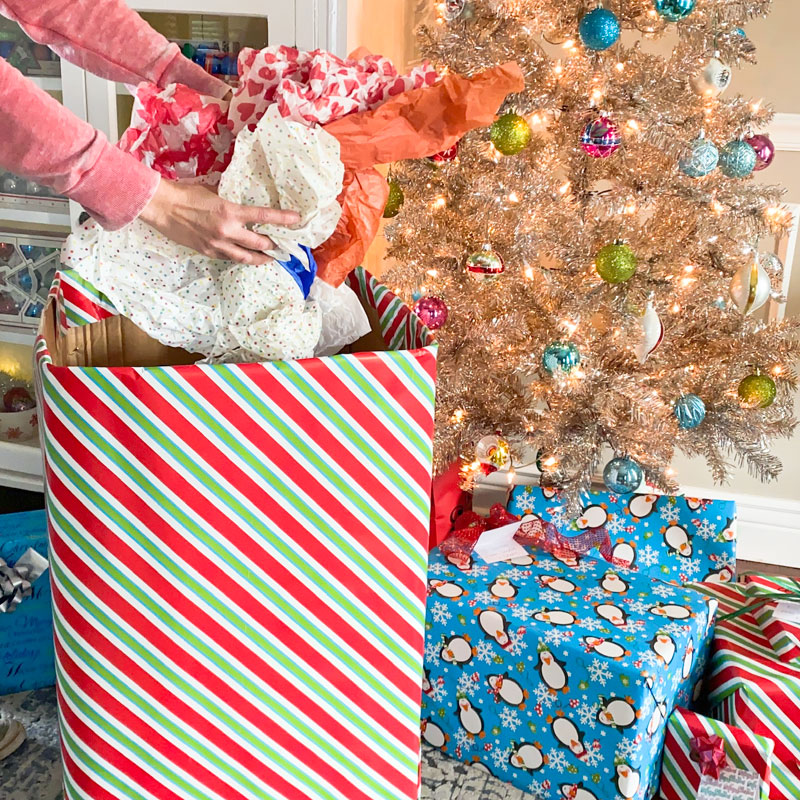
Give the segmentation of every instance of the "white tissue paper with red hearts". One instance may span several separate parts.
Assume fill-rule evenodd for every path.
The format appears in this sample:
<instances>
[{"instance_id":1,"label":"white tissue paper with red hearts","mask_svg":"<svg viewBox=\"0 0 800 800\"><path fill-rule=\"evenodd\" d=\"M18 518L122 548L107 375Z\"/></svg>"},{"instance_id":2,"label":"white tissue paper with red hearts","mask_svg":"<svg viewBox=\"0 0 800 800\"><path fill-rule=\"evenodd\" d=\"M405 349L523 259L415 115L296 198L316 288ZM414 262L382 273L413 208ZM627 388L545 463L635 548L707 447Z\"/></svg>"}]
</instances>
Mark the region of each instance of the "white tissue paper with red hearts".
<instances>
[{"instance_id":1,"label":"white tissue paper with red hearts","mask_svg":"<svg viewBox=\"0 0 800 800\"><path fill-rule=\"evenodd\" d=\"M276 261L257 267L210 258L173 242L138 219L118 231L105 231L93 222L82 226L67 239L63 261L108 296L118 311L163 344L203 354L209 362L283 360L330 354L367 333L370 324L354 293L345 286L335 289L315 280L306 299L294 277ZM220 184L220 195L237 202L297 210L302 221L290 230L269 225L257 226L278 245L272 254L280 258L290 255L306 259L300 245L315 248L331 235L342 211L335 200L342 187L343 170L337 140L324 131L282 118L275 109L262 116L254 131L244 130L237 141L236 152Z\"/></svg>"}]
</instances>

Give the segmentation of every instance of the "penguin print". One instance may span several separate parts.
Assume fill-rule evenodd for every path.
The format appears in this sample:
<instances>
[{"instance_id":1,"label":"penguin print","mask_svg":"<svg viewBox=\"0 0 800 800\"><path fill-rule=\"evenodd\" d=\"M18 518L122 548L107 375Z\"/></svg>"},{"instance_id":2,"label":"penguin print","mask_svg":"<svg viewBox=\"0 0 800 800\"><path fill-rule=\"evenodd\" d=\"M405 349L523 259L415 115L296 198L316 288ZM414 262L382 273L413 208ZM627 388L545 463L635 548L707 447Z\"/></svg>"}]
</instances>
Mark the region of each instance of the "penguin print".
<instances>
[{"instance_id":1,"label":"penguin print","mask_svg":"<svg viewBox=\"0 0 800 800\"><path fill-rule=\"evenodd\" d=\"M586 758L587 752L583 743L584 735L571 720L563 716L563 712L559 712L558 716L548 718L554 736L560 745L568 749L578 758L582 760Z\"/></svg>"},{"instance_id":2,"label":"penguin print","mask_svg":"<svg viewBox=\"0 0 800 800\"><path fill-rule=\"evenodd\" d=\"M422 690L424 694L429 695L431 694L433 690L430 682L429 675L429 670L425 669L424 672L422 686Z\"/></svg>"},{"instance_id":3,"label":"penguin print","mask_svg":"<svg viewBox=\"0 0 800 800\"><path fill-rule=\"evenodd\" d=\"M704 686L704 681L702 677L696 681L693 690L692 699L694 703L698 702L702 693Z\"/></svg>"},{"instance_id":4,"label":"penguin print","mask_svg":"<svg viewBox=\"0 0 800 800\"><path fill-rule=\"evenodd\" d=\"M703 506L703 501L698 498L693 498L687 497L685 498L688 509L689 508L692 512L700 510Z\"/></svg>"},{"instance_id":5,"label":"penguin print","mask_svg":"<svg viewBox=\"0 0 800 800\"><path fill-rule=\"evenodd\" d=\"M671 664L676 652L676 646L674 641L670 635L662 631L658 631L654 637L650 642L650 646L653 651L667 667Z\"/></svg>"},{"instance_id":6,"label":"penguin print","mask_svg":"<svg viewBox=\"0 0 800 800\"><path fill-rule=\"evenodd\" d=\"M517 769L532 772L541 769L544 764L547 763L547 758L541 753L541 745L537 743L522 742L518 744L512 743L511 752L509 758L509 763Z\"/></svg>"},{"instance_id":7,"label":"penguin print","mask_svg":"<svg viewBox=\"0 0 800 800\"><path fill-rule=\"evenodd\" d=\"M641 715L640 712L635 709L631 698L624 698L612 697L607 700L603 697L599 697L600 707L597 713L597 719L601 724L618 729L625 729L633 726Z\"/></svg>"},{"instance_id":8,"label":"penguin print","mask_svg":"<svg viewBox=\"0 0 800 800\"><path fill-rule=\"evenodd\" d=\"M566 800L598 800L596 795L592 792L584 787L582 782L575 784L561 784L559 788L563 797Z\"/></svg>"},{"instance_id":9,"label":"penguin print","mask_svg":"<svg viewBox=\"0 0 800 800\"><path fill-rule=\"evenodd\" d=\"M573 582L561 577L552 575L543 575L539 577L540 583L545 587L564 594L573 594L578 588Z\"/></svg>"},{"instance_id":10,"label":"penguin print","mask_svg":"<svg viewBox=\"0 0 800 800\"><path fill-rule=\"evenodd\" d=\"M693 616L689 609L681 605L673 603L667 603L665 604L658 604L650 608L650 613L676 620L680 620L687 619Z\"/></svg>"},{"instance_id":11,"label":"penguin print","mask_svg":"<svg viewBox=\"0 0 800 800\"><path fill-rule=\"evenodd\" d=\"M628 583L619 576L615 571L608 570L600 581L600 587L606 592L623 594L627 592L629 588Z\"/></svg>"},{"instance_id":12,"label":"penguin print","mask_svg":"<svg viewBox=\"0 0 800 800\"><path fill-rule=\"evenodd\" d=\"M470 662L475 654L475 650L470 643L469 637L455 635L446 640L440 652L440 657L442 661L455 664L461 666Z\"/></svg>"},{"instance_id":13,"label":"penguin print","mask_svg":"<svg viewBox=\"0 0 800 800\"><path fill-rule=\"evenodd\" d=\"M533 618L538 621L545 622L557 626L566 626L573 625L577 619L573 613L561 610L553 610L545 609L544 611L536 613Z\"/></svg>"},{"instance_id":14,"label":"penguin print","mask_svg":"<svg viewBox=\"0 0 800 800\"><path fill-rule=\"evenodd\" d=\"M737 537L735 525L735 519L729 518L726 523L723 529L717 538L721 541L725 541L730 542L735 541Z\"/></svg>"},{"instance_id":15,"label":"penguin print","mask_svg":"<svg viewBox=\"0 0 800 800\"><path fill-rule=\"evenodd\" d=\"M483 727L483 720L480 711L474 708L467 697L461 696L458 700L458 708L457 713L461 727L463 728L470 738L478 737L483 739L485 735Z\"/></svg>"},{"instance_id":16,"label":"penguin print","mask_svg":"<svg viewBox=\"0 0 800 800\"><path fill-rule=\"evenodd\" d=\"M479 624L488 639L493 639L499 645L504 648L511 646L511 641L509 629L509 623L505 616L492 607L482 611L476 608Z\"/></svg>"},{"instance_id":17,"label":"penguin print","mask_svg":"<svg viewBox=\"0 0 800 800\"><path fill-rule=\"evenodd\" d=\"M585 508L580 516L576 519L575 523L578 528L582 530L590 528L601 528L608 522L608 516L606 508L602 505L593 504Z\"/></svg>"},{"instance_id":18,"label":"penguin print","mask_svg":"<svg viewBox=\"0 0 800 800\"><path fill-rule=\"evenodd\" d=\"M731 568L728 567L724 567L718 570L713 570L708 573L703 580L705 582L718 583L722 584L731 583L734 579L734 574Z\"/></svg>"},{"instance_id":19,"label":"penguin print","mask_svg":"<svg viewBox=\"0 0 800 800\"><path fill-rule=\"evenodd\" d=\"M599 655L615 660L620 660L631 653L622 646L610 639L606 638L586 636L582 640L588 652L593 652Z\"/></svg>"},{"instance_id":20,"label":"penguin print","mask_svg":"<svg viewBox=\"0 0 800 800\"><path fill-rule=\"evenodd\" d=\"M690 639L683 658L682 669L682 677L684 680L688 678L691 672L693 664L695 649L693 638Z\"/></svg>"},{"instance_id":21,"label":"penguin print","mask_svg":"<svg viewBox=\"0 0 800 800\"><path fill-rule=\"evenodd\" d=\"M508 673L501 675L488 675L487 682L491 692L494 696L496 702L502 701L510 705L524 710L529 696L529 692L513 679L509 677Z\"/></svg>"},{"instance_id":22,"label":"penguin print","mask_svg":"<svg viewBox=\"0 0 800 800\"><path fill-rule=\"evenodd\" d=\"M445 733L441 728L430 720L422 720L421 725L421 735L423 740L432 747L439 748L444 750L449 740L449 735Z\"/></svg>"},{"instance_id":23,"label":"penguin print","mask_svg":"<svg viewBox=\"0 0 800 800\"><path fill-rule=\"evenodd\" d=\"M535 563L535 562L532 556L525 554L527 555L521 556L517 556L508 560L508 563L518 566L529 566Z\"/></svg>"},{"instance_id":24,"label":"penguin print","mask_svg":"<svg viewBox=\"0 0 800 800\"><path fill-rule=\"evenodd\" d=\"M646 518L656 509L657 503L659 496L652 494L637 495L631 499L628 509L632 517L639 520Z\"/></svg>"},{"instance_id":25,"label":"penguin print","mask_svg":"<svg viewBox=\"0 0 800 800\"><path fill-rule=\"evenodd\" d=\"M576 555L566 552L562 552L557 550L551 553L552 557L564 565L574 569L578 567L580 563L580 558Z\"/></svg>"},{"instance_id":26,"label":"penguin print","mask_svg":"<svg viewBox=\"0 0 800 800\"><path fill-rule=\"evenodd\" d=\"M708 614L703 635L708 635L715 623L715 619L718 606L718 601L714 598L707 598L706 600L708 608Z\"/></svg>"},{"instance_id":27,"label":"penguin print","mask_svg":"<svg viewBox=\"0 0 800 800\"><path fill-rule=\"evenodd\" d=\"M619 540L612 549L611 560L613 563L626 568L632 568L636 561L637 553L634 543Z\"/></svg>"},{"instance_id":28,"label":"penguin print","mask_svg":"<svg viewBox=\"0 0 800 800\"><path fill-rule=\"evenodd\" d=\"M597 616L617 627L624 627L627 623L627 616L625 612L616 605L609 603L603 603L595 606Z\"/></svg>"},{"instance_id":29,"label":"penguin print","mask_svg":"<svg viewBox=\"0 0 800 800\"><path fill-rule=\"evenodd\" d=\"M557 496L558 490L552 487L542 487L542 494L545 499L549 500L553 499Z\"/></svg>"},{"instance_id":30,"label":"penguin print","mask_svg":"<svg viewBox=\"0 0 800 800\"><path fill-rule=\"evenodd\" d=\"M489 592L495 597L502 599L512 599L517 595L518 589L509 579L501 576L495 579L489 587Z\"/></svg>"},{"instance_id":31,"label":"penguin print","mask_svg":"<svg viewBox=\"0 0 800 800\"><path fill-rule=\"evenodd\" d=\"M544 684L550 689L551 693L564 692L568 692L568 676L564 667L564 663L559 661L545 645L540 644L538 655L539 659L537 667L541 678Z\"/></svg>"},{"instance_id":32,"label":"penguin print","mask_svg":"<svg viewBox=\"0 0 800 800\"><path fill-rule=\"evenodd\" d=\"M464 556L457 554L451 554L446 557L447 562L463 572L468 572L472 569L473 563L472 555Z\"/></svg>"},{"instance_id":33,"label":"penguin print","mask_svg":"<svg viewBox=\"0 0 800 800\"><path fill-rule=\"evenodd\" d=\"M632 800L636 795L639 789L640 783L640 773L628 764L624 762L616 766L616 775L614 779L618 793L626 800Z\"/></svg>"},{"instance_id":34,"label":"penguin print","mask_svg":"<svg viewBox=\"0 0 800 800\"><path fill-rule=\"evenodd\" d=\"M648 724L646 732L648 738L652 739L655 734L659 731L662 725L666 723L667 709L665 700L657 700L656 704Z\"/></svg>"},{"instance_id":35,"label":"penguin print","mask_svg":"<svg viewBox=\"0 0 800 800\"><path fill-rule=\"evenodd\" d=\"M670 551L679 555L685 558L691 558L693 549L690 535L684 527L676 524L672 524L668 527L662 530L664 540Z\"/></svg>"},{"instance_id":36,"label":"penguin print","mask_svg":"<svg viewBox=\"0 0 800 800\"><path fill-rule=\"evenodd\" d=\"M436 579L431 579L429 582L429 594L436 594L441 597L448 599L458 599L468 594L461 586L453 582Z\"/></svg>"}]
</instances>

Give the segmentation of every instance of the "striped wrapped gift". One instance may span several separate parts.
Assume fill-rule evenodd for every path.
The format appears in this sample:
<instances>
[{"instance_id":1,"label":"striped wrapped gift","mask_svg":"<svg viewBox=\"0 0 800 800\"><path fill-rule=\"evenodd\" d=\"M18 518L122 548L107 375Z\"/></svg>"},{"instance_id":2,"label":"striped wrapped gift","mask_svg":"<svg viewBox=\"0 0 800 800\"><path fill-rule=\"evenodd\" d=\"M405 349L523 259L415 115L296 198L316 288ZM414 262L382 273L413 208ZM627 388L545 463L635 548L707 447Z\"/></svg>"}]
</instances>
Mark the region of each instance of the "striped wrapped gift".
<instances>
[{"instance_id":1,"label":"striped wrapped gift","mask_svg":"<svg viewBox=\"0 0 800 800\"><path fill-rule=\"evenodd\" d=\"M708 683L708 699L711 717L743 729L748 735L767 737L775 742L772 766L772 777L769 797L773 800L798 800L800 790L800 669L780 660L752 614L748 612L736 618L717 623ZM743 586L700 583L689 586L719 600L719 616L741 609L752 600Z\"/></svg>"},{"instance_id":2,"label":"striped wrapped gift","mask_svg":"<svg viewBox=\"0 0 800 800\"><path fill-rule=\"evenodd\" d=\"M800 665L800 623L795 622L776 616L777 601L759 606L754 612L755 617L779 658L788 663L795 661ZM748 591L757 595L767 593L790 593L796 597L800 591L800 581L790 578L750 574L744 577ZM788 607L800 610L800 604L794 604Z\"/></svg>"},{"instance_id":3,"label":"striped wrapped gift","mask_svg":"<svg viewBox=\"0 0 800 800\"><path fill-rule=\"evenodd\" d=\"M371 309L388 349L292 362L203 366L101 367L62 366L60 331L115 313L71 275L60 275L56 295L43 316L38 352L52 565L58 697L66 800L416 800L419 786L419 718L423 652L436 354L429 333L398 299L362 271L351 282Z\"/></svg>"},{"instance_id":4,"label":"striped wrapped gift","mask_svg":"<svg viewBox=\"0 0 800 800\"><path fill-rule=\"evenodd\" d=\"M666 800L696 800L702 777L700 764L693 757L692 741L695 737L718 736L724 743L727 764L726 769L730 768L752 772L760 776L761 780L759 797L764 800L769 797L771 770L771 761L774 744L770 739L752 735L742 730L682 708L676 708L668 720L660 789L660 796Z\"/></svg>"}]
</instances>

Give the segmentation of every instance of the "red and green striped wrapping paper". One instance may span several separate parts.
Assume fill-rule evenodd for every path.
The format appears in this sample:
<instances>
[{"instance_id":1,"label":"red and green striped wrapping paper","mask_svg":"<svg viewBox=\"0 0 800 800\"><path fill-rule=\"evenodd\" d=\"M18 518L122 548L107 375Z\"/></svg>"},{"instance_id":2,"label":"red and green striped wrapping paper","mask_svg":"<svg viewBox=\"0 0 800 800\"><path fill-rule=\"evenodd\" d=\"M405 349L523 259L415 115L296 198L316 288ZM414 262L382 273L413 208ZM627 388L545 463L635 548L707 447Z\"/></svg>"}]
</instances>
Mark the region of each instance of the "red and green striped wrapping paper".
<instances>
[{"instance_id":1,"label":"red and green striped wrapping paper","mask_svg":"<svg viewBox=\"0 0 800 800\"><path fill-rule=\"evenodd\" d=\"M772 765L772 776L769 796L771 800L799 800L800 791L800 668L782 662L773 649L754 616L748 612L734 619L717 623L707 686L710 716L742 729L749 735L769 738L775 742ZM690 587L719 600L718 617L739 609L752 600L741 585L698 583Z\"/></svg>"},{"instance_id":2,"label":"red and green striped wrapping paper","mask_svg":"<svg viewBox=\"0 0 800 800\"><path fill-rule=\"evenodd\" d=\"M781 619L775 618L776 602L766 603L755 610L754 615L762 630L780 659L785 662L789 663L796 661L800 667L800 624ZM769 593L780 592L797 594L800 590L800 582L787 578L750 574L745 577L745 582L748 586L748 592L752 589Z\"/></svg>"},{"instance_id":3,"label":"red and green striped wrapping paper","mask_svg":"<svg viewBox=\"0 0 800 800\"><path fill-rule=\"evenodd\" d=\"M417 800L419 784L419 718L423 653L436 354L429 333L395 296L361 271L350 282L377 310L385 340L393 350L278 363L146 368L85 368L54 365L43 338L37 347L44 434L59 707L65 800ZM68 327L115 313L70 274L59 276L58 324Z\"/></svg>"},{"instance_id":4,"label":"red and green striped wrapping paper","mask_svg":"<svg viewBox=\"0 0 800 800\"><path fill-rule=\"evenodd\" d=\"M676 708L670 716L667 726L660 789L660 796L665 800L696 800L702 777L699 762L692 760L691 740L699 736L716 735L724 740L727 766L759 774L762 780L760 797L766 800L769 796L773 742L767 738L750 734L740 729L681 708Z\"/></svg>"}]
</instances>

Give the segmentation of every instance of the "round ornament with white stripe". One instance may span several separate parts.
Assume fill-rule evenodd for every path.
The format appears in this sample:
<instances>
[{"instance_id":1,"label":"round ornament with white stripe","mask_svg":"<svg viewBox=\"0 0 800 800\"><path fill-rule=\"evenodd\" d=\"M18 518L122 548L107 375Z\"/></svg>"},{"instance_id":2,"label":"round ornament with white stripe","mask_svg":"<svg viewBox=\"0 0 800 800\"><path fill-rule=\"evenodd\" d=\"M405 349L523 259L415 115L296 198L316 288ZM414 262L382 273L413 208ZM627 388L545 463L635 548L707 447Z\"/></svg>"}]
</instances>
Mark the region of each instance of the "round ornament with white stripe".
<instances>
[{"instance_id":1,"label":"round ornament with white stripe","mask_svg":"<svg viewBox=\"0 0 800 800\"><path fill-rule=\"evenodd\" d=\"M593 158L607 158L615 153L620 147L622 140L621 134L618 127L608 115L602 115L587 122L581 135L581 146L586 153Z\"/></svg>"},{"instance_id":2,"label":"round ornament with white stripe","mask_svg":"<svg viewBox=\"0 0 800 800\"><path fill-rule=\"evenodd\" d=\"M466 260L465 265L469 275L473 278L479 281L490 281L495 280L505 271L505 264L500 254L495 251L490 244L485 244L481 250L471 254Z\"/></svg>"}]
</instances>

